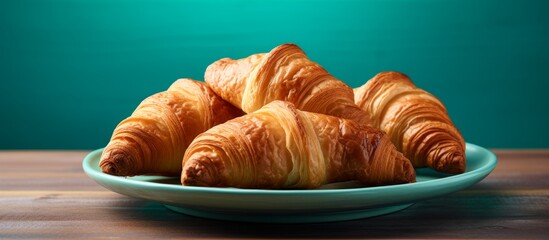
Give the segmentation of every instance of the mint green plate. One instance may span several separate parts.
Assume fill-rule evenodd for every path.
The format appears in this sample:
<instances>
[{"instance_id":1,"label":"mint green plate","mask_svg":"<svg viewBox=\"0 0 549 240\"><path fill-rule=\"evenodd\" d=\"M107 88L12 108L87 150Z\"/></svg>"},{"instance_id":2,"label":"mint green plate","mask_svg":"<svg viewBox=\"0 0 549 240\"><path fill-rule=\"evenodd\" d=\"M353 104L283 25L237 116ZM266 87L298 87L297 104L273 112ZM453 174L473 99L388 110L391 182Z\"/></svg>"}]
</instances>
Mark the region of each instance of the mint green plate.
<instances>
[{"instance_id":1,"label":"mint green plate","mask_svg":"<svg viewBox=\"0 0 549 240\"><path fill-rule=\"evenodd\" d=\"M162 203L168 208L177 212L199 217L223 220L254 222L300 223L313 222L327 222L349 220L371 217L395 212L403 209L418 201L441 196L467 188L482 180L495 168L497 161L496 156L489 150L467 142L466 149L467 168L465 173L457 175L448 175L439 173L429 169L417 169L417 183L374 187L366 187L349 182L330 184L314 190L272 190L198 187L182 186L179 182L179 178L172 178L157 176L118 177L102 173L98 165L103 148L96 150L88 154L83 161L83 168L87 175L106 188L115 192L128 196Z\"/></svg>"}]
</instances>

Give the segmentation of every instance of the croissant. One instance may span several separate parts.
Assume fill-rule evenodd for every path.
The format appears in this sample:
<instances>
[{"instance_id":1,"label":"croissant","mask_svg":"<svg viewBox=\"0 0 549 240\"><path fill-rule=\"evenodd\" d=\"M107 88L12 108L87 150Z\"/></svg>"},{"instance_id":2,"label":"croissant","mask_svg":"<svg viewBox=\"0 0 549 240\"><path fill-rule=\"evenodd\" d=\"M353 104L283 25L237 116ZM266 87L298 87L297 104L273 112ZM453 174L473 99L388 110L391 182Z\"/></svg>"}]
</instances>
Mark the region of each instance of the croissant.
<instances>
[{"instance_id":1,"label":"croissant","mask_svg":"<svg viewBox=\"0 0 549 240\"><path fill-rule=\"evenodd\" d=\"M369 117L354 103L353 90L347 85L330 74L320 65L310 60L299 46L292 44L284 44L274 48L268 53L255 54L245 58L236 60L225 58L218 60L207 67L205 74L205 80L219 96L248 113L255 111L273 100L281 100L291 102L300 110L325 114L355 120L362 124L368 124Z\"/></svg>"},{"instance_id":2,"label":"croissant","mask_svg":"<svg viewBox=\"0 0 549 240\"><path fill-rule=\"evenodd\" d=\"M216 125L243 114L240 110L223 100L212 91L205 83L189 79L178 79L166 91L155 94L143 100L131 115L117 125L108 144L102 154L99 165L103 172L113 175L124 176L130 176L148 174L154 174L170 176L181 176L181 161L186 148L197 135Z\"/></svg>"},{"instance_id":3,"label":"croissant","mask_svg":"<svg viewBox=\"0 0 549 240\"><path fill-rule=\"evenodd\" d=\"M386 134L379 130L359 124L353 121L327 115L302 111L289 102L274 101L257 110L242 117L233 119L212 128L196 137L187 150L183 159L181 181L183 185L221 187L257 188L278 189L315 188L327 183L354 180L367 185L380 185L415 182L415 171L410 162L395 148Z\"/></svg>"},{"instance_id":4,"label":"croissant","mask_svg":"<svg viewBox=\"0 0 549 240\"><path fill-rule=\"evenodd\" d=\"M437 98L424 90L417 88L406 75L396 72L383 72L378 74L361 87L354 89L356 104L370 114L373 125L386 132L396 146L412 163L416 167L429 167L441 172L456 174L465 172L465 141L461 134L451 120L443 103Z\"/></svg>"}]
</instances>

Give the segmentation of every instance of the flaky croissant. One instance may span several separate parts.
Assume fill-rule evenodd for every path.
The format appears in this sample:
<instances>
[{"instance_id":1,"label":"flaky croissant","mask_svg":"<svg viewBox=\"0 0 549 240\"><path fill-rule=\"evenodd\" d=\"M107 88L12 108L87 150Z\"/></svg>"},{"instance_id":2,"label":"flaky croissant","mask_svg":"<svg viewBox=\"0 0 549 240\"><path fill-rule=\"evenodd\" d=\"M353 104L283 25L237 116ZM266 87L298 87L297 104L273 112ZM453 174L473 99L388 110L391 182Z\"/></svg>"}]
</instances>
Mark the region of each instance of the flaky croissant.
<instances>
[{"instance_id":1,"label":"flaky croissant","mask_svg":"<svg viewBox=\"0 0 549 240\"><path fill-rule=\"evenodd\" d=\"M353 121L327 115L297 110L293 104L281 101L273 101L260 109L241 117L233 119L212 128L196 137L187 150L182 162L183 168L181 179L182 185L228 187L280 189L315 188L327 183L354 180L367 185L380 185L415 182L415 171L410 162L399 152L382 131L359 124Z\"/></svg>"},{"instance_id":2,"label":"flaky croissant","mask_svg":"<svg viewBox=\"0 0 549 240\"><path fill-rule=\"evenodd\" d=\"M353 89L330 74L320 65L310 60L300 48L293 44L284 44L274 48L268 53L255 54L246 58L235 60L227 58L220 59L207 67L205 74L205 80L218 95L247 113L253 112L273 100L281 100L291 102L300 110L325 114L354 120L362 124L369 124L368 116L355 105L353 95Z\"/></svg>"},{"instance_id":3,"label":"flaky croissant","mask_svg":"<svg viewBox=\"0 0 549 240\"><path fill-rule=\"evenodd\" d=\"M143 100L135 110L132 115L119 123L114 130L113 134L101 157L100 166L103 172L113 175L124 176L130 176L148 174L154 174L170 176L181 176L181 161L186 148L197 135L216 125L243 114L241 110L224 101L212 91L205 83L189 79L178 79L166 91L155 94Z\"/></svg>"},{"instance_id":4,"label":"flaky croissant","mask_svg":"<svg viewBox=\"0 0 549 240\"><path fill-rule=\"evenodd\" d=\"M449 117L446 108L440 100L431 94L416 87L406 75L396 72L383 72L376 75L361 87L354 89L356 104L370 114L373 125L386 132L399 150L413 163L414 167L429 167L441 172L455 174L464 172L466 164L465 157L465 143L464 139Z\"/></svg>"}]
</instances>

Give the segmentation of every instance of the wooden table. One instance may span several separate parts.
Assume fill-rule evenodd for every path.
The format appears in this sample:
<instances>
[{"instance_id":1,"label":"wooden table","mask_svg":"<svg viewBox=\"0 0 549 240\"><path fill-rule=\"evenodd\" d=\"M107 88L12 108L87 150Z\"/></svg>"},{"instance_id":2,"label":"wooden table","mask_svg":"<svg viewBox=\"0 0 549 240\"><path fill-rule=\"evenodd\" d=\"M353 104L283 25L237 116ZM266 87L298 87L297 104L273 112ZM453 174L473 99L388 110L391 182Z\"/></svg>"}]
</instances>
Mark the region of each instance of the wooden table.
<instances>
[{"instance_id":1,"label":"wooden table","mask_svg":"<svg viewBox=\"0 0 549 240\"><path fill-rule=\"evenodd\" d=\"M402 211L388 215L366 219L342 222L317 224L255 224L209 220L187 216L170 211L161 204L123 196L105 189L86 176L81 167L82 160L89 151L0 151L0 239L11 238L61 238L65 239L84 238L189 238L212 239L273 238L441 238L549 238L549 150L494 150L499 160L498 165L492 174L474 186L450 195L420 202Z\"/></svg>"}]
</instances>

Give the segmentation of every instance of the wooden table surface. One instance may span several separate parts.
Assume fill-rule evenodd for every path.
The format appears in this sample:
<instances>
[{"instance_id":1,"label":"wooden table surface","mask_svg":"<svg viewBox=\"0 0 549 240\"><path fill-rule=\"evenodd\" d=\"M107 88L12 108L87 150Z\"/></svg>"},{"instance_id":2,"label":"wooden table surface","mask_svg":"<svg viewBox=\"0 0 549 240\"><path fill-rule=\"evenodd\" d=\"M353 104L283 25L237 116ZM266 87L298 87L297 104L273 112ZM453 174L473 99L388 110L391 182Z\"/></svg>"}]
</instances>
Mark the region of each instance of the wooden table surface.
<instances>
[{"instance_id":1,"label":"wooden table surface","mask_svg":"<svg viewBox=\"0 0 549 240\"><path fill-rule=\"evenodd\" d=\"M149 238L230 239L311 238L315 239L338 238L494 238L549 239L549 150L493 150L498 157L498 164L495 170L481 182L467 189L445 196L419 202L402 211L383 216L359 220L317 224L257 224L208 220L176 213L167 209L161 204L128 197L106 190L85 175L81 166L82 160L89 151L0 151L0 239L23 238L35 238L39 239L54 238L72 239L77 238Z\"/></svg>"}]
</instances>

